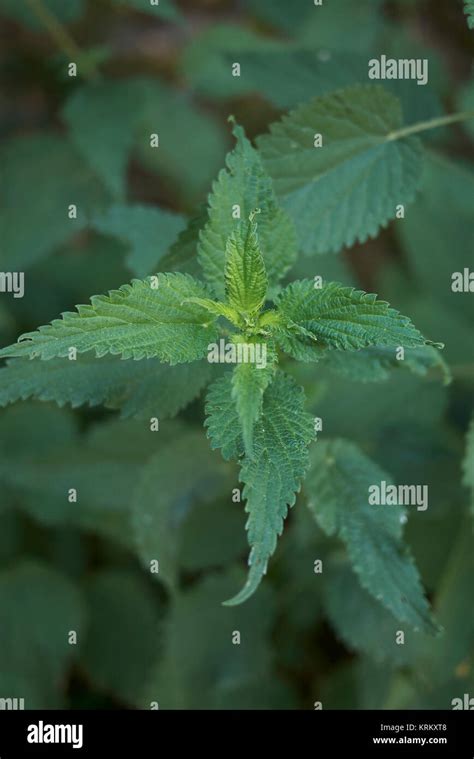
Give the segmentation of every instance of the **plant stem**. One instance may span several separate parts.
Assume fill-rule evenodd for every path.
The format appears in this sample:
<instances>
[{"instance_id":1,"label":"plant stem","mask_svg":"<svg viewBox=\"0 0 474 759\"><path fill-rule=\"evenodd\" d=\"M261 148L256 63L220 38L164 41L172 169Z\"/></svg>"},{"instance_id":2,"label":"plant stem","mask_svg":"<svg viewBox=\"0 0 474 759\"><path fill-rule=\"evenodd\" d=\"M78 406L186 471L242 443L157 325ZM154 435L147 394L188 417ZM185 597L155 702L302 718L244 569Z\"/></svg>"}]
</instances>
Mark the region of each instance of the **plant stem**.
<instances>
[{"instance_id":1,"label":"plant stem","mask_svg":"<svg viewBox=\"0 0 474 759\"><path fill-rule=\"evenodd\" d=\"M60 49L71 59L71 62L77 62L82 56L82 50L64 26L58 20L44 4L42 0L27 0L27 2L33 12L47 30L52 38ZM84 71L85 76L92 78L97 77L97 72L93 69L88 69Z\"/></svg>"},{"instance_id":2,"label":"plant stem","mask_svg":"<svg viewBox=\"0 0 474 759\"><path fill-rule=\"evenodd\" d=\"M417 123L389 133L384 140L391 141L401 139L409 135L424 131L426 131L459 122L471 119L474 119L474 110L459 112Z\"/></svg>"}]
</instances>

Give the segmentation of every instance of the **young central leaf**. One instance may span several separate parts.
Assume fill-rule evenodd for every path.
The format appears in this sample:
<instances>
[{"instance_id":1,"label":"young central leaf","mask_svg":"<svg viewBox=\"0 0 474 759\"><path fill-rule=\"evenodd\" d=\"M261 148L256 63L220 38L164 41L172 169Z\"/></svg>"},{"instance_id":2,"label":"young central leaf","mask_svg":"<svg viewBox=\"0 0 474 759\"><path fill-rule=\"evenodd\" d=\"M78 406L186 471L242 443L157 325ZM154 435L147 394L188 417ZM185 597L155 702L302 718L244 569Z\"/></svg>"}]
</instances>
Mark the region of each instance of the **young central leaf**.
<instances>
[{"instance_id":1,"label":"young central leaf","mask_svg":"<svg viewBox=\"0 0 474 759\"><path fill-rule=\"evenodd\" d=\"M249 315L256 314L264 304L268 286L268 279L257 235L257 226L254 220L255 213L251 213L248 223L239 226L228 239L226 247L226 261L225 278L228 303L238 311Z\"/></svg>"},{"instance_id":2,"label":"young central leaf","mask_svg":"<svg viewBox=\"0 0 474 759\"><path fill-rule=\"evenodd\" d=\"M259 223L259 240L268 276L270 288L274 288L296 259L296 235L294 226L290 218L278 205L270 178L264 170L260 154L252 146L241 127L235 125L233 131L236 141L235 149L226 156L226 169L222 169L213 186L213 191L209 198L209 218L199 237L198 255L205 279L212 288L216 296L223 300L225 292L225 282L224 277L226 242L241 220L246 220L251 212L258 207L262 211Z\"/></svg>"}]
</instances>

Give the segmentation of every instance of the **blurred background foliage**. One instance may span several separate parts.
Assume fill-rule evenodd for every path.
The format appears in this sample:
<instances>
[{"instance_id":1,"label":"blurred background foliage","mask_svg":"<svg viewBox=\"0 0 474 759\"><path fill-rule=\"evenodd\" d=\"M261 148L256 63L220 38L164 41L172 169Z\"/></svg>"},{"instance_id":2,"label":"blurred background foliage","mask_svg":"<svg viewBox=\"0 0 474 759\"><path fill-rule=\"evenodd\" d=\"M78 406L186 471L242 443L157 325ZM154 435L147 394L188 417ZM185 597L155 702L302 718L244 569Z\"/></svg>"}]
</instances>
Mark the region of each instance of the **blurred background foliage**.
<instances>
[{"instance_id":1,"label":"blurred background foliage","mask_svg":"<svg viewBox=\"0 0 474 759\"><path fill-rule=\"evenodd\" d=\"M334 255L300 257L289 277L320 275L378 292L411 317L427 336L444 342L454 381L447 387L429 372L425 378L398 371L383 383L355 383L311 364L292 369L308 394L311 410L324 419L324 435L353 439L400 483L429 484L430 506L426 513L411 510L405 530L444 635L434 640L408 630L404 647L393 643L398 622L360 587L340 544L323 536L298 497L267 578L255 597L241 607L220 606L242 581L247 553L242 505L231 502L237 471L210 451L202 428L203 406L199 394L208 379L208 367L193 366L186 376L147 361L140 388L130 388L125 365L109 362L120 386L99 399L108 408L83 406L79 391L74 408L37 400L7 406L0 373L0 417L0 697L25 697L26 707L99 708L159 706L163 708L311 708L317 700L326 708L451 708L451 699L474 692L474 649L472 497L474 482L474 439L466 457L466 435L474 403L473 295L451 293L451 274L474 262L474 134L471 123L429 133L422 187L404 222L392 222L376 239ZM474 31L468 29L460 0L326 0L317 11L309 0L161 0L157 8L142 0L0 0L1 138L0 262L2 271L25 271L25 299L0 294L1 345L96 294L168 266L178 234L202 205L232 143L227 116L232 113L253 139L283 112L308 98L367 78L367 60L381 54L429 59L430 80L425 88L405 80L385 83L400 97L408 124L473 104ZM148 562L166 552L168 576L151 574ZM173 416L184 406L177 419L161 421L159 434L150 432L149 415ZM195 268L195 236L187 235L188 270ZM64 210L68 203L78 204L78 218L71 222ZM160 150L149 150L149 134L159 130ZM230 76L231 62L241 62L243 76ZM78 503L69 503L66 494L72 486L78 490ZM66 74L71 60L78 64L77 78ZM316 558L325 562L322 575L312 571ZM87 361L77 367L87 387ZM231 644L234 630L240 630L241 646ZM77 646L67 642L70 630L77 631Z\"/></svg>"}]
</instances>

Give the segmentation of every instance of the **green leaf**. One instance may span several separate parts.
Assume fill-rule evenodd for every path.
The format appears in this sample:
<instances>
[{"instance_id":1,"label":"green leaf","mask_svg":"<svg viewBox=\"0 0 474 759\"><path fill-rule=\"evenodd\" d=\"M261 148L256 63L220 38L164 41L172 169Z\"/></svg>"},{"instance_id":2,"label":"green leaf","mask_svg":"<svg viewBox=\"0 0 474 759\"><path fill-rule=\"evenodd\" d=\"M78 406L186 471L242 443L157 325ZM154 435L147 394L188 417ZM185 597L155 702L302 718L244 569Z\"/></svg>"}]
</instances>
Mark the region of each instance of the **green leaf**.
<instances>
[{"instance_id":1,"label":"green leaf","mask_svg":"<svg viewBox=\"0 0 474 759\"><path fill-rule=\"evenodd\" d=\"M474 0L464 0L464 12L467 17L467 24L470 29L474 29Z\"/></svg>"},{"instance_id":2,"label":"green leaf","mask_svg":"<svg viewBox=\"0 0 474 759\"><path fill-rule=\"evenodd\" d=\"M416 567L408 550L402 543L402 525L406 518L402 507L393 505L382 505L376 506L369 504L369 488L385 482L392 485L391 478L353 444L344 440L322 441L315 447L306 484L309 508L322 529L329 535L337 534L345 543L354 570L357 574L362 586L378 600L401 622L405 622L414 629L433 634L439 629L432 619Z\"/></svg>"},{"instance_id":3,"label":"green leaf","mask_svg":"<svg viewBox=\"0 0 474 759\"><path fill-rule=\"evenodd\" d=\"M253 449L253 432L255 424L261 416L263 404L263 396L265 391L272 379L273 369L272 365L260 369L255 363L241 363L236 366L232 373L232 396L235 402L240 422L244 447L247 454L251 456Z\"/></svg>"},{"instance_id":4,"label":"green leaf","mask_svg":"<svg viewBox=\"0 0 474 759\"><path fill-rule=\"evenodd\" d=\"M201 283L189 276L177 274L161 274L146 280L135 280L106 295L92 296L90 305L79 305L76 312L66 312L58 319L34 332L24 334L20 337L19 342L0 351L0 356L38 356L44 359L68 356L71 346L81 353L93 350L99 358L107 353L121 354L123 358L139 359L157 357L172 364L196 360L206 355L208 344L216 339L216 328L207 311L196 305L185 301L192 297L206 297L209 293Z\"/></svg>"},{"instance_id":5,"label":"green leaf","mask_svg":"<svg viewBox=\"0 0 474 759\"><path fill-rule=\"evenodd\" d=\"M304 394L291 378L279 372L264 393L262 411L253 431L253 455L245 455L242 461L240 481L244 483L243 496L247 502L249 541L252 548L249 560L250 568L249 577L242 591L227 604L238 604L253 594L266 570L266 565L276 546L277 537L281 534L288 507L293 505L308 463L307 447L314 436L312 419L304 410ZM208 392L206 407L206 424L212 448L220 448L224 459L238 458L244 451L240 420L233 392L232 374L228 373L211 384Z\"/></svg>"},{"instance_id":6,"label":"green leaf","mask_svg":"<svg viewBox=\"0 0 474 759\"><path fill-rule=\"evenodd\" d=\"M178 234L184 227L184 220L182 216L154 206L136 205L113 205L104 213L96 216L92 222L93 227L104 234L116 237L128 245L127 265L133 274L138 277L143 277L156 271L158 263L175 241Z\"/></svg>"},{"instance_id":7,"label":"green leaf","mask_svg":"<svg viewBox=\"0 0 474 759\"><path fill-rule=\"evenodd\" d=\"M314 258L306 256L299 256L292 270L291 282L300 279L313 279L315 282L315 276L320 277L323 282L337 281L343 284L355 286L357 283L357 276L350 265L347 256L324 255L318 257L316 262Z\"/></svg>"},{"instance_id":8,"label":"green leaf","mask_svg":"<svg viewBox=\"0 0 474 759\"><path fill-rule=\"evenodd\" d=\"M88 164L104 182L109 190L116 198L123 200L125 196L125 174L129 155L135 140L137 114L141 111L143 95L139 84L131 80L89 84L75 90L64 106L63 117L70 131L71 139Z\"/></svg>"},{"instance_id":9,"label":"green leaf","mask_svg":"<svg viewBox=\"0 0 474 759\"><path fill-rule=\"evenodd\" d=\"M277 49L259 50L255 46L239 53L238 58L222 51L216 63L226 71L228 81L232 60L238 60L244 75L234 79L242 81L241 87L244 92L256 92L282 110L294 108L309 100L367 80L367 48L360 52L336 50L332 44L329 50L314 49L314 45L310 44L310 48L282 45ZM413 123L441 116L443 112L442 105L432 84L434 64L438 61L433 61L433 50L416 47L419 57L428 57L430 70L430 86L414 87L412 80L384 80L384 88L400 99L406 124ZM406 45L400 49L390 51L390 58L411 58L412 46ZM321 30L318 26L317 34L319 39ZM430 138L427 132L425 138Z\"/></svg>"},{"instance_id":10,"label":"green leaf","mask_svg":"<svg viewBox=\"0 0 474 759\"><path fill-rule=\"evenodd\" d=\"M233 151L227 155L226 161L227 169L222 169L213 185L213 191L209 198L209 219L200 236L199 257L206 279L211 285L217 297L224 301L225 291L225 280L224 273L227 241L239 224L239 219L247 219L256 208L262 209L259 221L259 242L267 273L269 286L274 287L290 267L296 256L295 230L292 223L285 212L278 207L271 181L263 168L260 156L246 137L242 128L235 125L232 130L237 142ZM239 218L234 218L237 205L239 209Z\"/></svg>"},{"instance_id":11,"label":"green leaf","mask_svg":"<svg viewBox=\"0 0 474 759\"><path fill-rule=\"evenodd\" d=\"M83 531L91 531L112 540L131 551L135 550L130 522L132 495L144 463L158 450L164 450L181 430L180 426L171 422L160 427L159 433L150 431L150 424L115 420L93 426L87 435L71 437L71 432L65 423L71 423L73 416L63 410L41 404L21 404L2 413L0 480L3 490L11 494L14 504L38 523L50 527L54 525L72 525ZM26 444L20 433L31 425L31 437ZM68 500L71 487L76 491L76 502Z\"/></svg>"},{"instance_id":12,"label":"green leaf","mask_svg":"<svg viewBox=\"0 0 474 759\"><path fill-rule=\"evenodd\" d=\"M242 78L248 85L248 89L258 92L278 108L282 110L293 108L317 96L319 97L353 83L358 83L367 77L367 55L356 55L345 52L332 53L330 57L326 57L320 50L309 50L286 46L266 51L256 50L242 51L238 59L245 74ZM226 55L224 59L230 68L230 56Z\"/></svg>"},{"instance_id":13,"label":"green leaf","mask_svg":"<svg viewBox=\"0 0 474 759\"><path fill-rule=\"evenodd\" d=\"M287 324L277 323L274 328L273 334L277 342L284 352L286 352L298 361L305 362L312 362L318 361L326 355L326 345L317 342L317 337L303 326L295 323L288 319L284 319Z\"/></svg>"},{"instance_id":14,"label":"green leaf","mask_svg":"<svg viewBox=\"0 0 474 759\"><path fill-rule=\"evenodd\" d=\"M158 702L160 709L205 709L248 708L250 699L250 708L270 708L276 702L272 690L259 683L271 676L278 692L279 679L272 669L272 656L270 644L270 635L275 613L275 603L269 588L263 588L260 595L240 609L225 609L219 602L241 578L241 573L233 569L221 574L210 574L187 590L175 595L165 629L165 642L163 658L150 673L148 688L143 700L143 706L149 708L151 702ZM234 631L240 632L240 645L233 645L232 636Z\"/></svg>"},{"instance_id":15,"label":"green leaf","mask_svg":"<svg viewBox=\"0 0 474 759\"><path fill-rule=\"evenodd\" d=\"M46 362L40 360L14 359L9 361L6 367L0 370L0 406L29 398L54 401L60 405L70 404L73 408L86 404L93 406L102 404L111 409L120 409L122 417L161 418L172 417L197 397L210 378L210 365L206 360L174 366L160 363L158 359L144 359L138 364L133 361L123 361L119 357L108 355L99 359L93 353L79 354L74 362L67 359L52 359Z\"/></svg>"},{"instance_id":16,"label":"green leaf","mask_svg":"<svg viewBox=\"0 0 474 759\"><path fill-rule=\"evenodd\" d=\"M237 326L241 326L241 319L239 313L232 307L224 303L223 303L209 299L197 298L190 298L189 302L197 304L215 316L221 316L225 318L233 324Z\"/></svg>"},{"instance_id":17,"label":"green leaf","mask_svg":"<svg viewBox=\"0 0 474 759\"><path fill-rule=\"evenodd\" d=\"M193 90L206 96L228 98L248 92L255 88L247 75L246 69L243 76L237 77L232 75L232 62L242 60L242 54L246 51L261 51L263 55L275 49L280 49L282 43L266 36L260 36L250 29L236 23L231 24L214 23L206 27L202 33L196 34L184 48L181 61L181 67L183 74L191 85ZM225 59L232 56L232 61Z\"/></svg>"},{"instance_id":18,"label":"green leaf","mask_svg":"<svg viewBox=\"0 0 474 759\"><path fill-rule=\"evenodd\" d=\"M276 547L277 539L282 533L284 520L289 507L293 506L303 478L309 465L308 446L314 437L312 417L304 410L304 393L289 376L277 372L274 380L267 388L264 395L262 415L255 426L253 452L251 456L245 455L242 464L240 479L244 484L242 495L246 501L248 540L251 547L248 579L242 590L226 604L231 605L242 603L254 593L267 569L267 564Z\"/></svg>"},{"instance_id":19,"label":"green leaf","mask_svg":"<svg viewBox=\"0 0 474 759\"><path fill-rule=\"evenodd\" d=\"M403 358L397 355L397 348L391 347L373 346L350 352L328 351L324 354L325 364L331 371L356 381L365 382L379 382L389 378L391 370L402 369L410 371L419 376L426 376L429 372L434 371L442 377L444 384L448 384L451 380L450 370L437 349L429 345L423 345L404 350Z\"/></svg>"},{"instance_id":20,"label":"green leaf","mask_svg":"<svg viewBox=\"0 0 474 759\"><path fill-rule=\"evenodd\" d=\"M63 692L64 684L76 647L70 645L68 637L71 630L76 631L79 641L85 625L85 618L83 601L76 587L67 579L47 566L32 560L25 560L0 573L0 605L2 609L3 619L0 629L0 689L3 697L14 698L24 698L24 709L52 709L64 707Z\"/></svg>"},{"instance_id":21,"label":"green leaf","mask_svg":"<svg viewBox=\"0 0 474 759\"><path fill-rule=\"evenodd\" d=\"M232 394L232 373L228 373L214 381L209 387L206 399L206 417L205 424L212 449L220 448L224 460L235 459L243 452L243 444L239 417L235 400Z\"/></svg>"},{"instance_id":22,"label":"green leaf","mask_svg":"<svg viewBox=\"0 0 474 759\"><path fill-rule=\"evenodd\" d=\"M474 418L472 418L466 439L466 451L463 463L463 484L471 490L471 510L474 517Z\"/></svg>"},{"instance_id":23,"label":"green leaf","mask_svg":"<svg viewBox=\"0 0 474 759\"><path fill-rule=\"evenodd\" d=\"M358 241L363 242L372 237L396 215L396 205L412 202L421 176L421 154L419 141L412 137L399 139L397 132L403 124L399 100L379 86L356 85L313 100L292 111L270 127L270 134L259 136L257 143L263 157L265 167L275 182L275 189L285 208L296 223L301 249L306 253L335 252ZM322 147L315 147L315 134L322 134Z\"/></svg>"},{"instance_id":24,"label":"green leaf","mask_svg":"<svg viewBox=\"0 0 474 759\"><path fill-rule=\"evenodd\" d=\"M474 645L474 616L466 612L472 597L472 580L474 569L474 541L471 527L467 519L461 523L459 533L451 549L448 563L434 600L435 613L444 630L444 635L436 639L428 639L427 645L421 653L422 670L433 682L442 682L456 674L456 668L469 660L473 661Z\"/></svg>"},{"instance_id":25,"label":"green leaf","mask_svg":"<svg viewBox=\"0 0 474 759\"><path fill-rule=\"evenodd\" d=\"M400 475L407 465L406 450L408 445L414 446L410 458L412 462L419 454L419 440L417 445L413 440L418 440L420 429L429 437L436 439L441 435L442 420L447 412L448 389L438 382L426 382L408 372L395 372L383 383L356 383L326 370L322 361L317 368L322 383L317 387L314 368L311 364L292 364L297 380L304 385L308 396L313 392L315 396L310 409L324 421L325 428L331 431L331 435L344 437L350 429L351 438L362 444L372 446L376 451L386 442L403 438L404 442L397 450L397 458L400 462ZM428 447L425 468L434 457L433 447ZM395 463L393 451L386 460L386 466L391 468ZM424 478L412 480L416 482L425 482ZM416 417L412 411L416 407Z\"/></svg>"},{"instance_id":26,"label":"green leaf","mask_svg":"<svg viewBox=\"0 0 474 759\"><path fill-rule=\"evenodd\" d=\"M2 180L8 191L3 198L0 220L0 237L2 241L2 249L0 253L1 265L4 270L22 271L50 253L86 227L92 214L103 208L108 200L108 194L91 169L85 165L81 157L68 140L56 134L46 132L28 136L16 137L4 143L0 153L0 161L2 165ZM77 218L69 218L68 214L71 203L77 206ZM28 208L28 224L25 223L25 208Z\"/></svg>"},{"instance_id":27,"label":"green leaf","mask_svg":"<svg viewBox=\"0 0 474 759\"><path fill-rule=\"evenodd\" d=\"M474 194L474 173L467 162L455 162L430 150L424 163L422 184L419 195L410 211L396 230L405 252L412 277L410 285L417 284L420 290L414 302L415 309L424 310L439 326L442 341L446 330L446 348L454 351L459 347L459 355L452 354L452 361L462 362L462 355L471 348L471 339L461 343L461 330L459 326L453 335L452 330L448 329L449 321L458 315L467 322L467 328L471 327L473 310L472 303L472 294L463 284L465 269L471 266L474 243L474 221L471 198ZM436 311L446 305L449 311L447 318ZM410 282L407 286L401 285L401 297L409 293ZM461 281L461 291L453 287L455 278ZM452 242L448 254L445 243L446 238ZM430 294L435 300L435 309L428 301ZM446 193L447 185L451 190Z\"/></svg>"},{"instance_id":28,"label":"green leaf","mask_svg":"<svg viewBox=\"0 0 474 759\"><path fill-rule=\"evenodd\" d=\"M304 346L315 340L322 346L345 350L357 350L371 345L412 347L423 345L427 342L409 319L390 307L385 301L378 300L376 295L365 292L333 282L324 284L321 288L316 288L311 280L301 280L291 284L276 298L276 304L283 319L289 323L291 336L291 327L305 331L301 334L296 333L292 336ZM291 344L286 346L283 335L283 347L294 353ZM315 355L320 357L320 352Z\"/></svg>"},{"instance_id":29,"label":"green leaf","mask_svg":"<svg viewBox=\"0 0 474 759\"><path fill-rule=\"evenodd\" d=\"M185 95L172 89L158 80L142 77L89 83L76 90L68 100L63 110L63 117L70 130L71 138L89 165L102 179L108 188L120 202L124 201L127 163L134 151L146 168L158 172L163 182L168 184L178 201L186 204L196 202L207 189L222 162L225 150L222 132L213 119L200 109ZM159 147L152 147L150 140L152 134L158 134ZM199 134L199 140L189 139L190 134Z\"/></svg>"},{"instance_id":30,"label":"green leaf","mask_svg":"<svg viewBox=\"0 0 474 759\"><path fill-rule=\"evenodd\" d=\"M145 80L143 87L142 113L138 127L136 147L137 156L146 168L157 173L164 183L169 185L169 192L173 192L176 198L176 205L192 206L201 201L223 163L228 143L223 129L218 120L209 110L202 107L188 93L153 80ZM150 148L150 136L157 132L161 144L158 149ZM200 139L190 139L190 135L198 135Z\"/></svg>"},{"instance_id":31,"label":"green leaf","mask_svg":"<svg viewBox=\"0 0 474 759\"><path fill-rule=\"evenodd\" d=\"M437 275L433 276L427 271L423 281L414 282L413 273L401 275L400 270L390 267L377 287L381 294L389 300L396 300L398 306L416 323L423 334L435 334L444 346L443 356L450 366L464 363L466 356L471 353L472 333L468 299L469 293L452 293L450 285L443 287ZM450 304L442 301L442 290L449 290L452 297ZM450 280L454 266L450 266L448 275ZM463 276L463 269L456 268L458 272ZM445 261L438 268L445 269ZM427 232L426 237L432 237Z\"/></svg>"},{"instance_id":32,"label":"green leaf","mask_svg":"<svg viewBox=\"0 0 474 759\"><path fill-rule=\"evenodd\" d=\"M129 706L138 706L150 671L160 656L162 643L162 622L164 613L151 590L143 579L131 572L118 569L107 569L96 573L89 577L85 586L85 595L90 621L86 636L80 651L80 662L89 681L97 688L113 695Z\"/></svg>"},{"instance_id":33,"label":"green leaf","mask_svg":"<svg viewBox=\"0 0 474 759\"><path fill-rule=\"evenodd\" d=\"M254 221L254 212L250 216L249 222L244 225L239 225L230 236L226 244L226 260L225 273L226 293L229 304L239 312L252 315L259 311L265 302L268 284L267 276L257 234L257 225Z\"/></svg>"},{"instance_id":34,"label":"green leaf","mask_svg":"<svg viewBox=\"0 0 474 759\"><path fill-rule=\"evenodd\" d=\"M459 521L455 539L450 541L450 549L443 573L437 585L437 590L433 602L436 616L443 628L443 635L436 637L420 636L416 659L413 665L424 687L421 693L414 693L423 705L431 702L431 696L447 685L452 687L442 694L444 702L433 704L433 708L452 708L452 698L460 696L465 692L472 674L474 647L474 619L472 614L466 614L472 595L472 579L474 568L474 542L469 523L464 520ZM418 706L416 700L409 708ZM453 685L460 689L453 690Z\"/></svg>"},{"instance_id":35,"label":"green leaf","mask_svg":"<svg viewBox=\"0 0 474 759\"><path fill-rule=\"evenodd\" d=\"M396 634L401 625L392 614L373 598L360 584L356 576L347 563L334 560L324 572L323 596L325 609L331 623L337 635L347 646L350 650L365 653L377 662L388 661L398 665L406 663L409 659L410 643L417 634L406 630L404 645L397 644Z\"/></svg>"},{"instance_id":36,"label":"green leaf","mask_svg":"<svg viewBox=\"0 0 474 759\"><path fill-rule=\"evenodd\" d=\"M228 466L204 445L202 433L193 431L181 435L177 441L168 445L149 460L143 470L133 498L133 523L135 537L143 565L150 571L153 561L158 562L158 572L150 575L162 581L172 590L176 589L179 566L180 539L182 526L190 511L201 502L206 503L214 499L223 492L226 485L230 487Z\"/></svg>"},{"instance_id":37,"label":"green leaf","mask_svg":"<svg viewBox=\"0 0 474 759\"><path fill-rule=\"evenodd\" d=\"M297 35L297 39L312 48L317 47L322 57L330 55L334 50L360 50L365 53L376 45L377 37L380 33L380 13L375 6L376 0L360 0L355 4L328 3L324 1L320 6L313 3L301 3L289 4L284 0L262 0L257 4L249 0L244 0L251 13L266 24L270 24L283 33L285 37ZM370 16L370 23L366 22Z\"/></svg>"}]
</instances>

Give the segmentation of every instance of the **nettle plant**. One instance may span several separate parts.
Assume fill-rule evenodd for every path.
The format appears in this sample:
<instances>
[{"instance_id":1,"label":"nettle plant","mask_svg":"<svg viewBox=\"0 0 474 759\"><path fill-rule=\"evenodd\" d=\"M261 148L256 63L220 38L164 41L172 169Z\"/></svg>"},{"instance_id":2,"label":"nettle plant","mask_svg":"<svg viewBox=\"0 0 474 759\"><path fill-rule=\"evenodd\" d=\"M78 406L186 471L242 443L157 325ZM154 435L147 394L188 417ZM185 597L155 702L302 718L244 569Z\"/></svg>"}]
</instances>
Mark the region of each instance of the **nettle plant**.
<instances>
[{"instance_id":1,"label":"nettle plant","mask_svg":"<svg viewBox=\"0 0 474 759\"><path fill-rule=\"evenodd\" d=\"M281 284L300 252L333 252L373 235L413 199L421 176L422 148L414 133L473 116L466 112L403 128L399 101L381 87L358 85L311 101L285 116L252 146L241 127L233 125L236 144L212 188L207 211L194 218L161 263L163 271L91 299L91 303L19 338L19 342L1 350L0 356L12 358L3 376L9 401L29 397L67 402L126 406L133 414L169 376L175 392L167 397L170 416L196 396L208 382L205 423L212 448L220 450L224 459L239 461L250 548L248 579L242 589L225 604L236 605L248 599L259 586L283 529L285 519L306 477L304 499L322 530L343 540L353 567L363 587L384 604L400 622L429 633L436 630L414 561L401 539L405 514L402 507L374 508L368 504L368 487L389 477L359 449L347 440L314 439L323 424L306 410L304 392L292 376L293 362L320 363L355 378L387 375L390 369L409 369L421 374L434 367L445 369L438 349L443 346L426 339L408 318L375 295L317 277ZM221 367L213 366L221 344L225 346ZM201 276L196 276L196 247Z\"/></svg>"}]
</instances>

